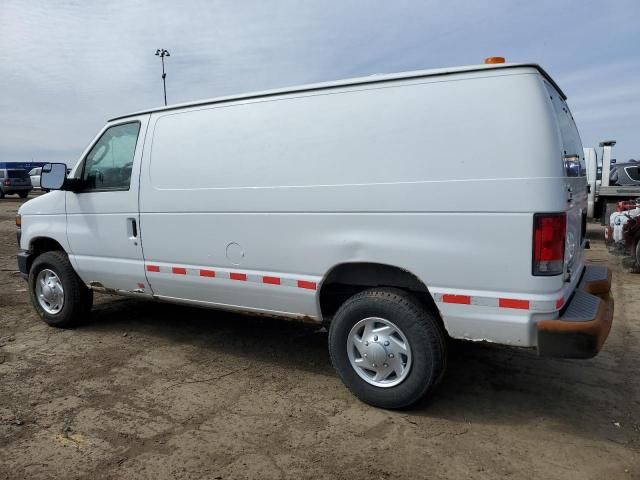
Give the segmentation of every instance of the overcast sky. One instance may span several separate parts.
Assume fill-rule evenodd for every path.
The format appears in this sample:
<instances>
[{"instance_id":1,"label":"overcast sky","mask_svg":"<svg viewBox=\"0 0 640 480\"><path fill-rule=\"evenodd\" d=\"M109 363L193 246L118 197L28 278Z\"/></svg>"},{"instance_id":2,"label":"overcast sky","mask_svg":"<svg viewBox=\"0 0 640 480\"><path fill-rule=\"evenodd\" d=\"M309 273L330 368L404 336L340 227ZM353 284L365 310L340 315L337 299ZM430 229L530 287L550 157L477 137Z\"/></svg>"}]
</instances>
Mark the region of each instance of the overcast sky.
<instances>
[{"instance_id":1,"label":"overcast sky","mask_svg":"<svg viewBox=\"0 0 640 480\"><path fill-rule=\"evenodd\" d=\"M235 93L371 74L482 63L486 56L501 55L514 62L539 62L566 92L585 146L596 146L601 139L617 139L616 156L619 160L640 157L640 0L575 1L390 1L308 0L143 1L139 0L76 1L1 0L0 5L0 161L63 161L72 164L109 117L163 104L160 60L153 55L158 47L169 49L167 85L169 104Z\"/></svg>"}]
</instances>

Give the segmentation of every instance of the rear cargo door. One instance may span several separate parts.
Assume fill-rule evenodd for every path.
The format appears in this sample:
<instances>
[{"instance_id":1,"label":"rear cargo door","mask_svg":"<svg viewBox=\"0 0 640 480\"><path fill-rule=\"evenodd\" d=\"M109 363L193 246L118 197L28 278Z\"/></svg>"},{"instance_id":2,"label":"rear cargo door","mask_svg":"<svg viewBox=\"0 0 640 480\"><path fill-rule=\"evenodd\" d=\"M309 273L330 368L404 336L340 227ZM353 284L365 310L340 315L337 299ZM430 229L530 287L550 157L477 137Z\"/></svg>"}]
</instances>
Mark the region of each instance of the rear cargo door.
<instances>
[{"instance_id":1,"label":"rear cargo door","mask_svg":"<svg viewBox=\"0 0 640 480\"><path fill-rule=\"evenodd\" d=\"M566 177L567 203L567 226L565 260L565 272L573 275L577 274L583 263L583 255L586 232L587 204L587 188L586 167L582 143L574 120L567 104L553 86L545 82L546 87L554 110L561 142L561 149L560 156Z\"/></svg>"}]
</instances>

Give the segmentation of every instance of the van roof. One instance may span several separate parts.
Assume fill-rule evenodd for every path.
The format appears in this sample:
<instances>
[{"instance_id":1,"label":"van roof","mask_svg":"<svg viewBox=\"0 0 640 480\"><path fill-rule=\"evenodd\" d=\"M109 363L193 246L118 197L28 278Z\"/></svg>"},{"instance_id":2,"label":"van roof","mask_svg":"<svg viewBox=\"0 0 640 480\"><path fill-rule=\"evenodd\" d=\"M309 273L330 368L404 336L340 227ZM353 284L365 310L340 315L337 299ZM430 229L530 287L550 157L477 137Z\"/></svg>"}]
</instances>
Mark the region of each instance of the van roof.
<instances>
[{"instance_id":1,"label":"van roof","mask_svg":"<svg viewBox=\"0 0 640 480\"><path fill-rule=\"evenodd\" d=\"M560 88L543 68L537 64L531 63L511 63L505 64L477 65L447 68L422 70L388 74L376 74L362 77L296 86L213 98L160 107L153 108L111 118L109 121L113 121L139 115L205 105L245 99L252 99L298 92L315 91L347 86L381 83L396 80L422 78L420 77L441 76L462 73L477 72L485 70L508 69L528 67L536 69L559 93L563 99L567 98Z\"/></svg>"}]
</instances>

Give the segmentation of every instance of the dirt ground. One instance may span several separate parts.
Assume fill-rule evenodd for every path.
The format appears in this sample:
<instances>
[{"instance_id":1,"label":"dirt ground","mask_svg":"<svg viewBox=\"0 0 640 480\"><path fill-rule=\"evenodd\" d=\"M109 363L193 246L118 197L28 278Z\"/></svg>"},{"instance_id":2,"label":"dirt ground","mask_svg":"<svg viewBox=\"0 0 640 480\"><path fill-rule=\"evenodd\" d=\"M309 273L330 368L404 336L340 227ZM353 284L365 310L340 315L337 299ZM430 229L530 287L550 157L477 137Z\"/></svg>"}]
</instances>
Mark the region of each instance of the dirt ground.
<instances>
[{"instance_id":1,"label":"dirt ground","mask_svg":"<svg viewBox=\"0 0 640 480\"><path fill-rule=\"evenodd\" d=\"M359 402L343 386L328 362L327 334L312 326L99 295L91 319L75 330L56 330L39 321L29 303L26 285L17 273L14 216L21 201L10 197L0 201L0 479L140 478L145 479L303 479L307 478L384 479L604 479L640 478L640 276L622 272L617 259L607 255L598 225L590 225L592 248L587 254L593 262L610 262L614 269L615 321L608 341L599 356L590 360L555 360L538 358L531 352L462 342L453 345L448 375L430 402L410 411L395 412L376 409Z\"/></svg>"}]
</instances>

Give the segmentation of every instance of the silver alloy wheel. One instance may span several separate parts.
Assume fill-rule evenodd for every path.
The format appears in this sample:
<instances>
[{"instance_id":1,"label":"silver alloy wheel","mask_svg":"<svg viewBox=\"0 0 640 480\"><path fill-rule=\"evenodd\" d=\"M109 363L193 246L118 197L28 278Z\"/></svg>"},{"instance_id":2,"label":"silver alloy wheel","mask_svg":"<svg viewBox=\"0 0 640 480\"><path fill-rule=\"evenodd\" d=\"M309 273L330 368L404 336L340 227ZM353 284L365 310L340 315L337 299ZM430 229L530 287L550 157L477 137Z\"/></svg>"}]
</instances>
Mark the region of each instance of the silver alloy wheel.
<instances>
[{"instance_id":1,"label":"silver alloy wheel","mask_svg":"<svg viewBox=\"0 0 640 480\"><path fill-rule=\"evenodd\" d=\"M405 335L395 324L386 319L375 317L368 317L357 322L350 331L347 340L348 355L351 365L359 376L371 385L386 388L396 386L406 379L410 371L412 360L411 348Z\"/></svg>"},{"instance_id":2,"label":"silver alloy wheel","mask_svg":"<svg viewBox=\"0 0 640 480\"><path fill-rule=\"evenodd\" d=\"M56 273L49 269L43 269L38 274L35 283L35 293L39 304L45 312L52 314L56 314L60 312L64 305L64 289L61 281Z\"/></svg>"}]
</instances>

